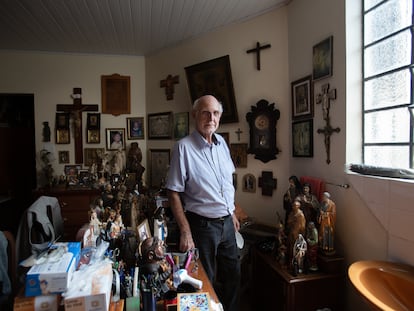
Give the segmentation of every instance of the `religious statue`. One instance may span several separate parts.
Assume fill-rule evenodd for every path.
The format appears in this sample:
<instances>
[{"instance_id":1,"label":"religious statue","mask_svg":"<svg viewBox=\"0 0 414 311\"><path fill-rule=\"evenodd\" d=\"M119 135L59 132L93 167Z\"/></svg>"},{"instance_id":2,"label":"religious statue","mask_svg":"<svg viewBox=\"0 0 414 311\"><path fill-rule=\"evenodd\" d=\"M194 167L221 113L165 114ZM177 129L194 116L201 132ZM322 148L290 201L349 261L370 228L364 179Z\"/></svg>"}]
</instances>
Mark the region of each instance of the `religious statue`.
<instances>
[{"instance_id":1,"label":"religious statue","mask_svg":"<svg viewBox=\"0 0 414 311\"><path fill-rule=\"evenodd\" d=\"M311 186L308 182L303 185L303 194L298 197L300 200L302 204L302 210L304 213L306 220L307 224L312 221L312 222L316 223L317 219L317 216L319 212L319 207L320 203L315 195L311 193Z\"/></svg>"},{"instance_id":2,"label":"religious statue","mask_svg":"<svg viewBox=\"0 0 414 311\"><path fill-rule=\"evenodd\" d=\"M317 271L318 269L317 261L318 251L319 246L318 243L318 231L313 221L310 221L307 226L306 239L306 241L308 245L307 257L310 271Z\"/></svg>"},{"instance_id":3,"label":"religious statue","mask_svg":"<svg viewBox=\"0 0 414 311\"><path fill-rule=\"evenodd\" d=\"M44 121L43 124L43 128L42 132L43 136L43 142L50 142L51 131L49 125L50 124L46 121Z\"/></svg>"},{"instance_id":4,"label":"religious statue","mask_svg":"<svg viewBox=\"0 0 414 311\"><path fill-rule=\"evenodd\" d=\"M145 168L141 165L142 157L142 152L137 142L133 142L130 147L127 158L127 162L126 167L128 171L128 172L137 174L136 175L136 182L138 185L138 190L141 190L142 184L142 176L145 170Z\"/></svg>"},{"instance_id":5,"label":"religious statue","mask_svg":"<svg viewBox=\"0 0 414 311\"><path fill-rule=\"evenodd\" d=\"M302 273L304 272L305 264L305 260L307 249L307 243L303 235L299 234L297 239L295 241L293 250L293 254L292 263L294 275L297 275L297 273Z\"/></svg>"},{"instance_id":6,"label":"religious statue","mask_svg":"<svg viewBox=\"0 0 414 311\"><path fill-rule=\"evenodd\" d=\"M288 217L292 209L292 204L295 199L302 194L302 186L297 176L293 175L289 177L289 187L285 193L283 199L283 207L285 211L285 228L286 230Z\"/></svg>"},{"instance_id":7,"label":"religious statue","mask_svg":"<svg viewBox=\"0 0 414 311\"><path fill-rule=\"evenodd\" d=\"M142 296L143 310L155 310L156 300L171 288L171 266L165 261L165 247L164 242L156 237L150 237L140 242L138 249L139 259L138 265L140 269L139 272L140 287Z\"/></svg>"},{"instance_id":8,"label":"religious statue","mask_svg":"<svg viewBox=\"0 0 414 311\"><path fill-rule=\"evenodd\" d=\"M306 227L306 220L304 215L301 209L301 202L297 199L292 202L292 210L288 218L286 227L287 235L287 247L289 252L288 256L289 260L292 260L294 255L293 250L295 246L295 243L300 234L305 237Z\"/></svg>"},{"instance_id":9,"label":"religious statue","mask_svg":"<svg viewBox=\"0 0 414 311\"><path fill-rule=\"evenodd\" d=\"M325 254L329 255L335 253L334 244L334 240L336 217L336 205L330 198L330 193L324 191L323 198L321 203L319 219L318 218L319 226L319 243L320 247Z\"/></svg>"}]
</instances>

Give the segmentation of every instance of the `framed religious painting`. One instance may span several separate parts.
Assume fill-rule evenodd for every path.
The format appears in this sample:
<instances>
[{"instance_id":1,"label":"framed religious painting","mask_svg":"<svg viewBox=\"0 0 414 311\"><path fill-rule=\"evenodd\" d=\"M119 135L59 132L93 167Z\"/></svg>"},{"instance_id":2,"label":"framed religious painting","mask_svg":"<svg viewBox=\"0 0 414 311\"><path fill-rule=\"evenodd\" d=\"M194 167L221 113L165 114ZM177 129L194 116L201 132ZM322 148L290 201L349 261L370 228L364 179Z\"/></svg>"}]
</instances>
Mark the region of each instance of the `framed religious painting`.
<instances>
[{"instance_id":1,"label":"framed religious painting","mask_svg":"<svg viewBox=\"0 0 414 311\"><path fill-rule=\"evenodd\" d=\"M100 157L104 154L105 151L104 148L84 148L84 165L90 167L94 163L98 165L102 161Z\"/></svg>"},{"instance_id":2,"label":"framed religious painting","mask_svg":"<svg viewBox=\"0 0 414 311\"><path fill-rule=\"evenodd\" d=\"M59 151L58 156L59 154L59 164L62 164L69 163L69 151Z\"/></svg>"},{"instance_id":3,"label":"framed religious painting","mask_svg":"<svg viewBox=\"0 0 414 311\"><path fill-rule=\"evenodd\" d=\"M137 231L138 237L139 242L143 242L146 239L152 237L150 228L149 224L148 219L144 219L137 227ZM140 252L141 252L140 248L139 251Z\"/></svg>"},{"instance_id":4,"label":"framed religious painting","mask_svg":"<svg viewBox=\"0 0 414 311\"><path fill-rule=\"evenodd\" d=\"M150 184L152 188L156 188L160 189L162 185L165 181L166 176L170 163L170 149L150 149Z\"/></svg>"},{"instance_id":5,"label":"framed religious painting","mask_svg":"<svg viewBox=\"0 0 414 311\"><path fill-rule=\"evenodd\" d=\"M292 108L292 120L294 120L313 117L314 113L313 92L312 79L311 74L307 76L302 78L291 83Z\"/></svg>"},{"instance_id":6,"label":"framed religious painting","mask_svg":"<svg viewBox=\"0 0 414 311\"><path fill-rule=\"evenodd\" d=\"M96 144L100 143L100 113L88 113L87 116L87 143L92 143Z\"/></svg>"},{"instance_id":7,"label":"framed religious painting","mask_svg":"<svg viewBox=\"0 0 414 311\"><path fill-rule=\"evenodd\" d=\"M56 137L56 144L69 144L70 142L70 130L69 126L70 120L70 114L68 113L56 113L55 129Z\"/></svg>"},{"instance_id":8,"label":"framed religious painting","mask_svg":"<svg viewBox=\"0 0 414 311\"><path fill-rule=\"evenodd\" d=\"M175 113L174 116L174 139L177 140L181 139L189 134L189 113L187 112L181 112L179 113Z\"/></svg>"},{"instance_id":9,"label":"framed religious painting","mask_svg":"<svg viewBox=\"0 0 414 311\"><path fill-rule=\"evenodd\" d=\"M171 139L172 137L173 112L164 112L162 113L156 113L148 114L148 139Z\"/></svg>"},{"instance_id":10,"label":"framed religious painting","mask_svg":"<svg viewBox=\"0 0 414 311\"><path fill-rule=\"evenodd\" d=\"M292 153L293 157L313 157L313 118L308 120L296 121L292 123Z\"/></svg>"},{"instance_id":11,"label":"framed religious painting","mask_svg":"<svg viewBox=\"0 0 414 311\"><path fill-rule=\"evenodd\" d=\"M231 143L230 146L231 157L236 168L246 168L247 166L247 154L248 144L244 143Z\"/></svg>"},{"instance_id":12,"label":"framed religious painting","mask_svg":"<svg viewBox=\"0 0 414 311\"><path fill-rule=\"evenodd\" d=\"M185 66L186 75L192 102L201 96L209 94L214 96L223 104L223 113L220 122L223 123L234 123L238 122L238 116L231 71L229 55L224 56L186 67Z\"/></svg>"},{"instance_id":13,"label":"framed religious painting","mask_svg":"<svg viewBox=\"0 0 414 311\"><path fill-rule=\"evenodd\" d=\"M117 150L121 149L125 150L125 129L123 128L107 128L106 131L106 149L109 150Z\"/></svg>"},{"instance_id":14,"label":"framed religious painting","mask_svg":"<svg viewBox=\"0 0 414 311\"><path fill-rule=\"evenodd\" d=\"M244 192L248 192L255 193L256 191L256 179L254 175L252 174L244 174L242 182L243 182L242 191Z\"/></svg>"},{"instance_id":15,"label":"framed religious painting","mask_svg":"<svg viewBox=\"0 0 414 311\"><path fill-rule=\"evenodd\" d=\"M333 68L333 36L330 36L317 44L313 46L313 53L312 57L313 69L312 75L314 81L326 78L332 76Z\"/></svg>"},{"instance_id":16,"label":"framed religious painting","mask_svg":"<svg viewBox=\"0 0 414 311\"><path fill-rule=\"evenodd\" d=\"M127 129L128 139L133 140L145 139L144 138L144 117L130 117L132 118L127 118Z\"/></svg>"}]
</instances>

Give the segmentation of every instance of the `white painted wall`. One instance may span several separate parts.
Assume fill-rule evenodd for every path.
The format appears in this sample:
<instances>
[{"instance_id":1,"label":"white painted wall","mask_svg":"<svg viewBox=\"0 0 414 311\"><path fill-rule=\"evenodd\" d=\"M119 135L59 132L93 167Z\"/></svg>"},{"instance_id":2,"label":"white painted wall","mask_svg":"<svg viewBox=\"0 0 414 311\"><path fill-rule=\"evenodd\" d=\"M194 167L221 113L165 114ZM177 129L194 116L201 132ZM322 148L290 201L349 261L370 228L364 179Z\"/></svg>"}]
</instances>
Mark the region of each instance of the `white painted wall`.
<instances>
[{"instance_id":1,"label":"white painted wall","mask_svg":"<svg viewBox=\"0 0 414 311\"><path fill-rule=\"evenodd\" d=\"M71 96L74 87L82 87L82 104L97 104L101 113L101 75L110 75L115 73L131 77L131 115L114 116L106 114L101 114L101 144L87 144L85 130L87 113L83 112L83 148L106 148L105 128L126 128L126 117L142 117L146 116L145 98L146 94L145 83L145 59L141 57L125 57L98 55L81 55L44 53L0 51L0 65L2 72L0 79L0 92L9 93L34 93L35 105L36 146L37 153L44 148L54 152L56 160L53 164L56 176L63 174L64 164L58 164L58 151L68 150L70 155L70 163L74 165L74 136L71 132L71 144L54 144L55 140L54 128L56 108L56 104L74 104ZM42 121L48 121L52 130L51 143L42 143ZM146 151L146 140L136 140L142 149ZM131 142L127 140L126 145L128 149ZM143 164L146 162L146 156L144 152Z\"/></svg>"}]
</instances>

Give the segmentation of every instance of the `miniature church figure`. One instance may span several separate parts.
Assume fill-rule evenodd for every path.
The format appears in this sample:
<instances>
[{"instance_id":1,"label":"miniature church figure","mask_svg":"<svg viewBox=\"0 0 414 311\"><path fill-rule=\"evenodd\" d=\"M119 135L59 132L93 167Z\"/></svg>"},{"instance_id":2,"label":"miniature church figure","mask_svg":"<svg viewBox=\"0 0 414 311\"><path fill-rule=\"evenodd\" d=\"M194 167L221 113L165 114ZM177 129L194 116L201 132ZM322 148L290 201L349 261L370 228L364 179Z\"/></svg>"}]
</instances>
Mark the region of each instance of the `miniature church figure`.
<instances>
[{"instance_id":1,"label":"miniature church figure","mask_svg":"<svg viewBox=\"0 0 414 311\"><path fill-rule=\"evenodd\" d=\"M334 244L334 240L336 217L336 204L330 199L330 195L328 192L324 192L323 197L321 204L319 219L319 243L322 250L325 254L329 255L335 253Z\"/></svg>"}]
</instances>

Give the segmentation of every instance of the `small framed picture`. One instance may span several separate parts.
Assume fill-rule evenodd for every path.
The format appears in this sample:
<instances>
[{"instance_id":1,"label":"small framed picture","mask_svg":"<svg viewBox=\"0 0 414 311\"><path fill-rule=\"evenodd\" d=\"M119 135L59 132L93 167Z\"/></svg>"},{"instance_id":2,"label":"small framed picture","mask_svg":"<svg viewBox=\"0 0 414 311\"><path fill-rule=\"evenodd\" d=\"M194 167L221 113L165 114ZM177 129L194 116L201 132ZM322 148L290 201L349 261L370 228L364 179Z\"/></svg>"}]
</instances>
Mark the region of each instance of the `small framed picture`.
<instances>
[{"instance_id":1,"label":"small framed picture","mask_svg":"<svg viewBox=\"0 0 414 311\"><path fill-rule=\"evenodd\" d=\"M295 81L291 83L292 109L292 120L304 118L313 117L314 112L313 97L313 93L312 80L310 75Z\"/></svg>"},{"instance_id":2,"label":"small framed picture","mask_svg":"<svg viewBox=\"0 0 414 311\"><path fill-rule=\"evenodd\" d=\"M235 167L238 168L246 168L247 166L247 153L248 145L245 143L233 143L231 144L230 145L230 150L232 159Z\"/></svg>"},{"instance_id":3,"label":"small framed picture","mask_svg":"<svg viewBox=\"0 0 414 311\"><path fill-rule=\"evenodd\" d=\"M96 144L100 143L100 129L88 129L87 132L87 143Z\"/></svg>"},{"instance_id":4,"label":"small framed picture","mask_svg":"<svg viewBox=\"0 0 414 311\"><path fill-rule=\"evenodd\" d=\"M332 76L333 58L333 35L316 44L313 48L313 55L312 59L313 65L313 80L318 80Z\"/></svg>"},{"instance_id":5,"label":"small framed picture","mask_svg":"<svg viewBox=\"0 0 414 311\"><path fill-rule=\"evenodd\" d=\"M187 112L182 112L180 113L175 113L174 116L174 138L177 140L181 139L189 134L189 113Z\"/></svg>"},{"instance_id":6,"label":"small framed picture","mask_svg":"<svg viewBox=\"0 0 414 311\"><path fill-rule=\"evenodd\" d=\"M68 113L56 113L56 119L55 128L58 129L65 129L69 130L70 114Z\"/></svg>"},{"instance_id":7,"label":"small framed picture","mask_svg":"<svg viewBox=\"0 0 414 311\"><path fill-rule=\"evenodd\" d=\"M171 139L172 137L173 112L166 112L164 113L160 113L148 114L148 139Z\"/></svg>"},{"instance_id":8,"label":"small framed picture","mask_svg":"<svg viewBox=\"0 0 414 311\"><path fill-rule=\"evenodd\" d=\"M313 157L313 118L308 120L298 121L292 123L292 149L293 157Z\"/></svg>"},{"instance_id":9,"label":"small framed picture","mask_svg":"<svg viewBox=\"0 0 414 311\"><path fill-rule=\"evenodd\" d=\"M91 130L92 129L100 129L100 113L88 113L87 116L87 129Z\"/></svg>"},{"instance_id":10,"label":"small framed picture","mask_svg":"<svg viewBox=\"0 0 414 311\"><path fill-rule=\"evenodd\" d=\"M255 193L256 191L256 179L254 175L252 174L244 174L242 182L243 182L242 191L244 192L248 192Z\"/></svg>"},{"instance_id":11,"label":"small framed picture","mask_svg":"<svg viewBox=\"0 0 414 311\"><path fill-rule=\"evenodd\" d=\"M133 140L144 139L144 118L142 117L136 117L132 118L127 118L127 127L128 139Z\"/></svg>"},{"instance_id":12,"label":"small framed picture","mask_svg":"<svg viewBox=\"0 0 414 311\"><path fill-rule=\"evenodd\" d=\"M66 176L78 176L79 172L81 169L81 165L65 165L64 170Z\"/></svg>"},{"instance_id":13,"label":"small framed picture","mask_svg":"<svg viewBox=\"0 0 414 311\"><path fill-rule=\"evenodd\" d=\"M106 131L106 149L109 150L114 150L125 149L125 129L123 128L107 128Z\"/></svg>"},{"instance_id":14,"label":"small framed picture","mask_svg":"<svg viewBox=\"0 0 414 311\"><path fill-rule=\"evenodd\" d=\"M141 242L148 238L152 237L152 236L149 225L148 219L146 219L140 223L137 227L138 238L139 242Z\"/></svg>"},{"instance_id":15,"label":"small framed picture","mask_svg":"<svg viewBox=\"0 0 414 311\"><path fill-rule=\"evenodd\" d=\"M56 129L56 144L69 144L70 142L70 134L69 129Z\"/></svg>"},{"instance_id":16,"label":"small framed picture","mask_svg":"<svg viewBox=\"0 0 414 311\"><path fill-rule=\"evenodd\" d=\"M150 183L151 187L156 188L160 188L165 179L166 175L170 162L170 149L150 149Z\"/></svg>"},{"instance_id":17,"label":"small framed picture","mask_svg":"<svg viewBox=\"0 0 414 311\"><path fill-rule=\"evenodd\" d=\"M59 162L60 164L69 163L69 151L59 151L58 156L59 154Z\"/></svg>"}]
</instances>

